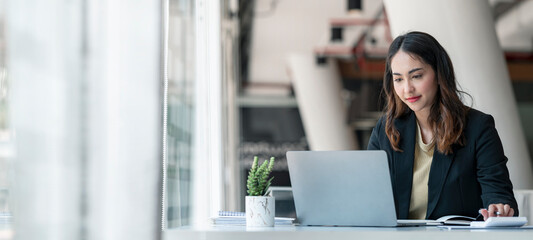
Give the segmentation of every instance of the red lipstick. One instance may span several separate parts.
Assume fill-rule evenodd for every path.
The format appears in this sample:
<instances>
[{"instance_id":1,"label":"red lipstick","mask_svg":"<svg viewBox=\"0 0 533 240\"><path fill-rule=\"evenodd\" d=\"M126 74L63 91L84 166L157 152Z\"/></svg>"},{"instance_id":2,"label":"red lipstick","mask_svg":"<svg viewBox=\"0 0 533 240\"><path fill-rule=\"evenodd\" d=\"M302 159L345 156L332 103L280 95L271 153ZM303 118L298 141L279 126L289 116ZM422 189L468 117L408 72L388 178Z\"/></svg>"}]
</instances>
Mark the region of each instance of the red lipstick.
<instances>
[{"instance_id":1,"label":"red lipstick","mask_svg":"<svg viewBox=\"0 0 533 240\"><path fill-rule=\"evenodd\" d=\"M422 97L420 96L415 96L417 97L412 97L405 99L408 101L412 103L417 101Z\"/></svg>"}]
</instances>

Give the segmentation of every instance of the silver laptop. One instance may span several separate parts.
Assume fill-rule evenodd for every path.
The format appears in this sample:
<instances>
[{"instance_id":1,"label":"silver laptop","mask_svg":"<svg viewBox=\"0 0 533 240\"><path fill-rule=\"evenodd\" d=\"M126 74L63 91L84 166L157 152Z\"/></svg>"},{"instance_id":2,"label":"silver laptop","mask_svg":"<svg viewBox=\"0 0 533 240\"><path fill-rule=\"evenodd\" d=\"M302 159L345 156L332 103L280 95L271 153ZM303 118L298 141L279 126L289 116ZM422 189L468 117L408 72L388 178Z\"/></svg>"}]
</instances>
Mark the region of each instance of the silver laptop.
<instances>
[{"instance_id":1,"label":"silver laptop","mask_svg":"<svg viewBox=\"0 0 533 240\"><path fill-rule=\"evenodd\" d=\"M368 151L287 151L287 159L297 218L301 225L355 226L386 226L390 227L399 226L425 225L434 221L418 220L397 220L387 158L385 151Z\"/></svg>"}]
</instances>

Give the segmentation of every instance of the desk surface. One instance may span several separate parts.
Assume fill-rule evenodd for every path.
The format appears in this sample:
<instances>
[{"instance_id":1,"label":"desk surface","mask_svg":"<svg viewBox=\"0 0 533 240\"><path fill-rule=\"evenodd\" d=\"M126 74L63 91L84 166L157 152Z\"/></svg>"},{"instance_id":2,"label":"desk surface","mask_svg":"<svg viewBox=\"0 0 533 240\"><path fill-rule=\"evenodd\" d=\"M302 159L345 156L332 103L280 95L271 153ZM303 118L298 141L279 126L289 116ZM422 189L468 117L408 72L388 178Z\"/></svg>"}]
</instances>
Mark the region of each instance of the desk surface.
<instances>
[{"instance_id":1,"label":"desk surface","mask_svg":"<svg viewBox=\"0 0 533 240\"><path fill-rule=\"evenodd\" d=\"M213 226L197 228L185 227L166 230L163 235L165 240L190 239L221 240L257 239L280 240L287 239L294 240L303 239L307 240L320 239L332 240L341 239L392 239L396 240L407 239L445 239L462 240L481 239L486 240L495 239L499 240L506 239L518 240L522 239L533 240L533 229L498 229L464 230L450 230L433 227L401 227L397 228L379 227L310 227L288 226L278 226L271 228L247 228L244 226Z\"/></svg>"}]
</instances>

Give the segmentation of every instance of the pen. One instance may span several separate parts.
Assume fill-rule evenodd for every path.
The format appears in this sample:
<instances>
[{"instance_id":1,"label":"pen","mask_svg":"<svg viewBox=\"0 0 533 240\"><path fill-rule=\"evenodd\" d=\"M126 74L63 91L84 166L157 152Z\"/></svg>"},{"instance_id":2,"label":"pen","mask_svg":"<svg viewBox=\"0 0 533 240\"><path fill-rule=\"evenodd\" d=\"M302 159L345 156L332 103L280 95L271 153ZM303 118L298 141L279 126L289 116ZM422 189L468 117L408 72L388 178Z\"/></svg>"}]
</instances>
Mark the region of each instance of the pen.
<instances>
[{"instance_id":1,"label":"pen","mask_svg":"<svg viewBox=\"0 0 533 240\"><path fill-rule=\"evenodd\" d=\"M479 215L477 216L482 215L481 212L481 211L485 209L483 208L478 210ZM498 215L498 216L502 214L498 211L495 211L494 214Z\"/></svg>"}]
</instances>

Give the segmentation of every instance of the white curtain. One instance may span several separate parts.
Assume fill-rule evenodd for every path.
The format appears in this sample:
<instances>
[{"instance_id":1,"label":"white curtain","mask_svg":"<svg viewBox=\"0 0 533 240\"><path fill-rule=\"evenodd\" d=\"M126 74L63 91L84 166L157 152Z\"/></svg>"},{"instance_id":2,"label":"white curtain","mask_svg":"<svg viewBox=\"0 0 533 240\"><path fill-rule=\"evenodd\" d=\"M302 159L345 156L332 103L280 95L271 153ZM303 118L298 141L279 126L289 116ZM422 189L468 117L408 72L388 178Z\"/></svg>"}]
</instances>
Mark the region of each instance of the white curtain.
<instances>
[{"instance_id":1,"label":"white curtain","mask_svg":"<svg viewBox=\"0 0 533 240\"><path fill-rule=\"evenodd\" d=\"M93 1L25 0L10 0L6 5L8 68L12 85L11 94L12 123L16 136L16 151L13 195L15 226L16 239L140 239L160 239L160 192L162 115L161 92L161 3L157 1L97 0Z\"/></svg>"}]
</instances>

